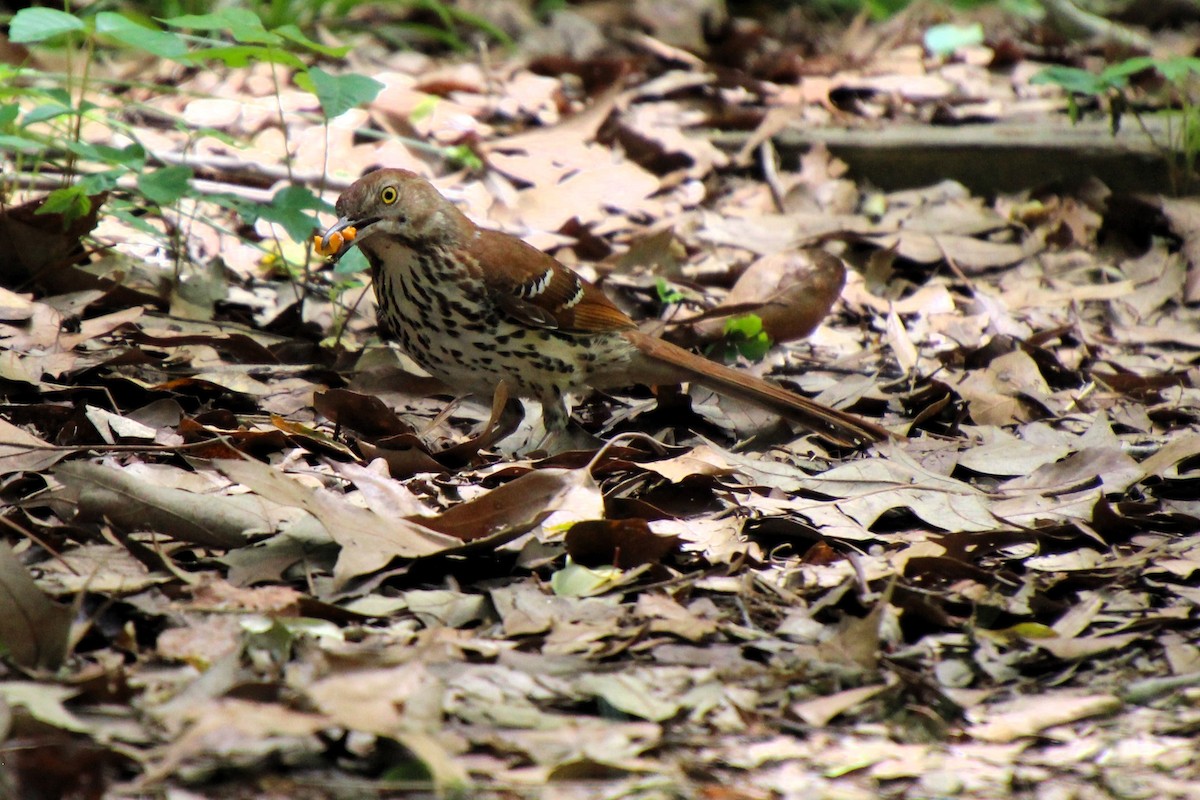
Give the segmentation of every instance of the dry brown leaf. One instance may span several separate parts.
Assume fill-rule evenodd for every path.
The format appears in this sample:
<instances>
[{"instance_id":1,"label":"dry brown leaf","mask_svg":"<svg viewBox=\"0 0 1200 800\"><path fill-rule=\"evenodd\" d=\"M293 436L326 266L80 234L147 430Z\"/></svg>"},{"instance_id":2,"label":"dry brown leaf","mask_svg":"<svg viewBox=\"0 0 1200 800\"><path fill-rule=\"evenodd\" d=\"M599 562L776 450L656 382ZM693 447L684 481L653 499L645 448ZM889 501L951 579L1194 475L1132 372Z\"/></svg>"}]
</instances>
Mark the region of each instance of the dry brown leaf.
<instances>
[{"instance_id":1,"label":"dry brown leaf","mask_svg":"<svg viewBox=\"0 0 1200 800\"><path fill-rule=\"evenodd\" d=\"M833 234L858 231L869 232L871 226L862 217L846 215L832 215L821 212L797 212L784 215L762 214L746 218L735 218L706 212L702 214L700 227L695 234L704 242L746 249L762 256L813 244L816 240Z\"/></svg>"},{"instance_id":2,"label":"dry brown leaf","mask_svg":"<svg viewBox=\"0 0 1200 800\"><path fill-rule=\"evenodd\" d=\"M697 613L691 608L685 608L668 595L647 593L639 596L636 605L636 613L647 620L651 631L655 633L667 633L692 642L699 642L716 633L718 628L717 609L710 603L703 613Z\"/></svg>"},{"instance_id":3,"label":"dry brown leaf","mask_svg":"<svg viewBox=\"0 0 1200 800\"><path fill-rule=\"evenodd\" d=\"M1188 268L1183 295L1184 302L1193 303L1200 301L1200 204L1192 197L1173 198L1163 196L1156 199L1173 232L1183 240L1182 252L1188 264Z\"/></svg>"},{"instance_id":4,"label":"dry brown leaf","mask_svg":"<svg viewBox=\"0 0 1200 800\"><path fill-rule=\"evenodd\" d=\"M1142 637L1138 634L1120 634L1120 635L1067 638L1040 638L1032 640L1031 644L1053 654L1056 658L1066 661L1074 661L1124 649Z\"/></svg>"},{"instance_id":5,"label":"dry brown leaf","mask_svg":"<svg viewBox=\"0 0 1200 800\"><path fill-rule=\"evenodd\" d=\"M9 322L28 320L34 314L34 305L30 295L16 293L4 287L0 287L0 321Z\"/></svg>"},{"instance_id":6,"label":"dry brown leaf","mask_svg":"<svg viewBox=\"0 0 1200 800\"><path fill-rule=\"evenodd\" d=\"M341 548L334 571L335 588L342 586L349 580L383 568L394 559L426 556L453 548L461 544L459 540L408 520L381 516L367 509L352 504L344 498L324 489L305 486L280 471L254 461L223 460L216 463L216 468L231 479L246 486L262 498L281 505L303 509L319 520L331 537Z\"/></svg>"},{"instance_id":7,"label":"dry brown leaf","mask_svg":"<svg viewBox=\"0 0 1200 800\"><path fill-rule=\"evenodd\" d=\"M27 471L36 472L49 468L68 455L68 451L54 449L47 442L0 418L0 475L6 475L17 472ZM4 371L0 367L0 375Z\"/></svg>"},{"instance_id":8,"label":"dry brown leaf","mask_svg":"<svg viewBox=\"0 0 1200 800\"><path fill-rule=\"evenodd\" d=\"M681 171L690 178L702 179L729 163L729 157L719 149L701 132L689 135L685 129L702 125L707 117L707 112L701 109L690 109L676 102L638 103L620 117L620 124L635 141L626 143L628 150L636 143L639 149L654 149L655 170L658 163L674 165L680 161L685 161ZM645 164L648 159L640 154L639 161Z\"/></svg>"},{"instance_id":9,"label":"dry brown leaf","mask_svg":"<svg viewBox=\"0 0 1200 800\"><path fill-rule=\"evenodd\" d=\"M1070 454L1070 448L1066 443L1051 444L1024 440L997 430L985 432L985 442L965 450L958 457L958 463L981 474L1008 476L1018 476L1027 475L1044 465L1054 463ZM1020 488L1021 484L1013 484L1012 489Z\"/></svg>"},{"instance_id":10,"label":"dry brown leaf","mask_svg":"<svg viewBox=\"0 0 1200 800\"><path fill-rule=\"evenodd\" d=\"M473 542L485 539L496 542L509 539L540 526L547 536L557 536L577 520L600 518L603 514L603 502L598 487L587 469L572 470L553 468L545 468L532 471L473 500L462 503L438 515L420 519L423 525L464 542Z\"/></svg>"},{"instance_id":11,"label":"dry brown leaf","mask_svg":"<svg viewBox=\"0 0 1200 800\"><path fill-rule=\"evenodd\" d=\"M1009 704L1007 710L1000 710L976 708L973 716L980 721L970 726L966 731L968 735L983 741L1004 743L1035 735L1047 728L1067 724L1092 717L1111 714L1121 708L1121 701L1115 696L1106 694L1090 695L1078 695L1060 691L1023 697Z\"/></svg>"},{"instance_id":12,"label":"dry brown leaf","mask_svg":"<svg viewBox=\"0 0 1200 800\"><path fill-rule=\"evenodd\" d=\"M800 487L836 498L837 509L866 528L873 525L883 513L896 508L907 508L927 523L947 531L990 530L997 525L985 494L969 484L929 472L911 461L901 453L893 450L890 458L875 458L862 460L840 466L800 482ZM796 508L799 513L807 515L810 511L802 505Z\"/></svg>"},{"instance_id":13,"label":"dry brown leaf","mask_svg":"<svg viewBox=\"0 0 1200 800\"><path fill-rule=\"evenodd\" d=\"M6 542L0 540L0 607L4 608L0 616L0 642L17 664L30 669L56 670L60 665L67 652L71 621L73 614L71 608L54 603L41 591Z\"/></svg>"},{"instance_id":14,"label":"dry brown leaf","mask_svg":"<svg viewBox=\"0 0 1200 800\"><path fill-rule=\"evenodd\" d=\"M278 704L262 703L230 698L218 698L189 708L182 715L188 722L187 730L163 749L155 763L151 763L138 782L138 786L150 786L172 775L182 766L211 758L220 760L224 754L240 748L249 753L286 749L289 741L308 740L310 749L317 749L315 734L331 724L325 716L292 710Z\"/></svg>"},{"instance_id":15,"label":"dry brown leaf","mask_svg":"<svg viewBox=\"0 0 1200 800\"><path fill-rule=\"evenodd\" d=\"M131 476L121 470L93 463L71 462L57 467L54 474L77 494L80 515L85 519L107 519L126 530L137 531L149 530L170 536L180 541L218 548L231 548L246 544L254 533L271 533L276 516L257 498L205 496L188 491L155 485Z\"/></svg>"},{"instance_id":16,"label":"dry brown leaf","mask_svg":"<svg viewBox=\"0 0 1200 800\"><path fill-rule=\"evenodd\" d=\"M646 462L639 465L644 469L661 476L672 482L677 482L693 475L706 475L721 476L731 474L735 471L721 456L721 454L708 445L701 445L672 458Z\"/></svg>"},{"instance_id":17,"label":"dry brown leaf","mask_svg":"<svg viewBox=\"0 0 1200 800\"><path fill-rule=\"evenodd\" d=\"M883 248L894 248L899 256L923 264L937 263L949 258L969 276L989 270L1012 265L1031 255L1031 248L1027 245L991 241L955 234L941 234L933 235L916 231L899 231L895 233L877 235L863 238Z\"/></svg>"},{"instance_id":18,"label":"dry brown leaf","mask_svg":"<svg viewBox=\"0 0 1200 800\"><path fill-rule=\"evenodd\" d=\"M1059 86L1034 84L1028 24L987 10L988 45L931 55L915 39L942 18L917 4L879 26L862 16L847 33L788 8L710 17L687 0L673 9L642 3L650 25L631 30L630 6L584 3L550 15L567 57L513 58L499 49L452 61L379 45L406 10L356 6L350 68L388 84L377 102L321 124L317 97L292 85L288 64L194 70L113 50L88 68L98 80L82 141L122 149L132 137L164 164L190 164L200 195L126 221L105 213L92 234L99 248L65 254L56 226L7 247L8 255L47 261L31 297L0 291L0 465L9 536L46 593L79 595L90 624L78 655L45 681L0 681L0 735L14 739L0 794L111 795L110 778L144 776L134 794L186 794L211 774L284 792L306 763L367 775L404 763L433 775L433 794L514 794L534 786L630 797L661 786L711 800L833 796L1009 797L1028 784L1044 794L1189 798L1198 779L1185 701L1195 692L1199 506L1195 494L1200 278L1195 204L1091 184L983 196L952 180L888 192L924 168L878 155L908 126L929 174L1009 181L1021 159L935 150L991 126L956 124L1026 114L1009 129L1035 150L1067 102ZM433 176L471 218L503 226L594 276L587 261L620 262L614 298L638 320L655 316L654 273L705 292L754 257L820 245L853 267L839 312L784 359L793 382L825 402L914 421L914 436L851 457L735 414L713 417L706 446L638 389L627 409L605 394L576 406L585 429L654 431L675 457L655 463L627 449L572 477L511 462L514 437L481 454L487 411L464 404L431 435L463 445L431 454L412 438L396 440L395 414L354 401L318 418L311 395L345 384L407 415L434 419L446 388L403 374L378 339L371 287L308 262L304 244L273 240L283 229L207 202L218 194L269 204L276 189L326 186L325 199L377 164ZM306 503L345 536L371 532L343 547L387 564L397 531L433 518L448 526L429 561L404 558L355 585L354 601L327 605L337 548ZM678 549L660 562L603 578L604 597L557 596L565 530L597 548L608 573L634 549L679 537ZM256 479L295 507L242 493L196 455L220 446L271 457ZM1099 682L1129 687L1123 712L1097 726L1075 711L1037 714ZM530 11L510 1L467 0L458 10L525 32ZM41 442L80 448L45 451L114 473L47 476ZM1192 46L1168 12L1151 56L1170 57ZM1144 131L1081 120L1098 151ZM464 146L485 160L478 174L448 172L445 146ZM58 175L15 172L10 210ZM730 174L718 165L759 126L746 148L764 168ZM10 99L29 131L59 137L46 123L27 123L42 101L19 92ZM27 57L50 76L78 66L39 44ZM267 635L244 635L249 611L288 615ZM953 702L966 709L997 744L962 736ZM1166 97L1151 75L1130 80L1148 110ZM345 635L285 640L320 617ZM382 452L401 482L351 456ZM127 526L171 532L183 541L124 533ZM345 33L318 27L310 35L337 46ZM76 150L79 175L103 167ZM552 463L577 466L593 456L585 451ZM133 760L152 742L150 772ZM782 118L795 128L763 143ZM94 519L73 514L82 492ZM680 49L680 31L708 57ZM230 141L191 128L220 125Z\"/></svg>"},{"instance_id":19,"label":"dry brown leaf","mask_svg":"<svg viewBox=\"0 0 1200 800\"><path fill-rule=\"evenodd\" d=\"M11 286L24 284L32 279L40 281L56 279L55 272L62 271L71 261L71 254L80 248L80 239L95 228L100 210L107 198L107 192L90 198L90 211L67 225L63 213L37 213L45 201L45 196L17 206L8 206L0 210L0 273L5 283Z\"/></svg>"},{"instance_id":20,"label":"dry brown leaf","mask_svg":"<svg viewBox=\"0 0 1200 800\"><path fill-rule=\"evenodd\" d=\"M66 550L60 557L39 565L40 572L39 585L44 591L56 596L72 596L84 592L120 597L136 594L152 586L171 582L175 578L164 572L153 572L125 548L107 544L88 544Z\"/></svg>"},{"instance_id":21,"label":"dry brown leaf","mask_svg":"<svg viewBox=\"0 0 1200 800\"><path fill-rule=\"evenodd\" d=\"M658 178L629 160L611 163L613 159L607 150L597 147L587 166L572 170L563 180L545 181L521 192L518 196L516 212L523 224L538 230L556 231L574 217L587 226L602 221L613 211L628 213L643 211L653 206L646 201L661 187Z\"/></svg>"},{"instance_id":22,"label":"dry brown leaf","mask_svg":"<svg viewBox=\"0 0 1200 800\"><path fill-rule=\"evenodd\" d=\"M919 360L919 354L904 324L897 313L893 310L888 314L886 324L888 344L900 368L906 373L910 373L916 366Z\"/></svg>"},{"instance_id":23,"label":"dry brown leaf","mask_svg":"<svg viewBox=\"0 0 1200 800\"><path fill-rule=\"evenodd\" d=\"M853 709L889 688L887 684L879 684L844 690L836 693L792 704L789 709L807 724L815 728L824 727L837 716Z\"/></svg>"},{"instance_id":24,"label":"dry brown leaf","mask_svg":"<svg viewBox=\"0 0 1200 800\"><path fill-rule=\"evenodd\" d=\"M752 313L760 317L764 329L775 342L785 342L805 338L823 321L838 298L845 283L846 270L842 260L822 250L811 249L776 253L757 259L744 271L723 301L708 313L719 312L722 308L739 307L739 313ZM704 335L713 338L723 335L725 319L711 319L696 326Z\"/></svg>"},{"instance_id":25,"label":"dry brown leaf","mask_svg":"<svg viewBox=\"0 0 1200 800\"><path fill-rule=\"evenodd\" d=\"M441 682L424 664L415 661L391 667L375 669L350 669L337 672L314 682L305 688L305 693L317 709L328 716L332 723L348 729L367 732L383 736L394 736L407 731L417 731L437 725L441 718L440 698Z\"/></svg>"},{"instance_id":26,"label":"dry brown leaf","mask_svg":"<svg viewBox=\"0 0 1200 800\"><path fill-rule=\"evenodd\" d=\"M678 547L679 541L676 536L661 536L654 533L644 519L633 518L620 520L597 520L576 522L567 532L564 540L568 553L574 562L587 567L614 566L623 570L633 569L644 564L658 563L670 552Z\"/></svg>"}]
</instances>

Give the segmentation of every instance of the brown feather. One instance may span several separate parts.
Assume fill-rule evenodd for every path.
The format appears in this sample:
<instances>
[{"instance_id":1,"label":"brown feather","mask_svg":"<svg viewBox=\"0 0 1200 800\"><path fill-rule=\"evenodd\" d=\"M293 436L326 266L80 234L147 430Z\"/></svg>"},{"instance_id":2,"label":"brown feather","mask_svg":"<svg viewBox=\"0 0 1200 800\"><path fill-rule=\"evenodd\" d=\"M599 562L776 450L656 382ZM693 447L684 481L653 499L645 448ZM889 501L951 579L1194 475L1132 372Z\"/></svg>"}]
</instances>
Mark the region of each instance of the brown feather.
<instances>
[{"instance_id":1,"label":"brown feather","mask_svg":"<svg viewBox=\"0 0 1200 800\"><path fill-rule=\"evenodd\" d=\"M888 438L891 433L881 426L828 407L645 334L603 292L543 252L508 234L478 228L430 183L406 170L380 170L357 181L337 201L340 218L320 239L324 248L335 234L355 226L353 244L362 247L375 271L381 329L400 341L419 364L451 385L490 394L502 380L520 393L541 400L548 426L566 424L562 394L579 388L697 381L727 395L755 403L846 444L859 445ZM563 338L546 331L578 335ZM523 346L508 344L513 339L523 340Z\"/></svg>"},{"instance_id":2,"label":"brown feather","mask_svg":"<svg viewBox=\"0 0 1200 800\"><path fill-rule=\"evenodd\" d=\"M637 325L599 289L562 265L557 260L517 238L497 231L481 229L466 249L480 266L481 276L488 288L495 293L499 305L513 315L534 325L573 333L590 334L634 329ZM529 289L538 286L543 280L545 285L534 294ZM581 291L582 299L576 299Z\"/></svg>"},{"instance_id":3,"label":"brown feather","mask_svg":"<svg viewBox=\"0 0 1200 800\"><path fill-rule=\"evenodd\" d=\"M840 410L828 407L749 374L712 361L658 338L636 331L623 333L650 362L645 368L653 380L662 373L662 365L667 364L688 373L687 379L698 382L720 393L758 405L825 435L842 444L856 446L891 438L891 432L881 426Z\"/></svg>"}]
</instances>

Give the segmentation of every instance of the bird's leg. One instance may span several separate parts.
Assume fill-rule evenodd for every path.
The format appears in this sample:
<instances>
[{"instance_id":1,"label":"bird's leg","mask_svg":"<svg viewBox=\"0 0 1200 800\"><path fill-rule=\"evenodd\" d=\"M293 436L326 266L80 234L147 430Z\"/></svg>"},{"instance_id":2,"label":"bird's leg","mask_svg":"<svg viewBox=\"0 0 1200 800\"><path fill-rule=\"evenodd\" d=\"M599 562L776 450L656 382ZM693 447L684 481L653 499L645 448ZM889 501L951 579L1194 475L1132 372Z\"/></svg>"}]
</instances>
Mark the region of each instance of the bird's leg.
<instances>
[{"instance_id":1,"label":"bird's leg","mask_svg":"<svg viewBox=\"0 0 1200 800\"><path fill-rule=\"evenodd\" d=\"M543 422L547 436L566 429L570 420L570 416L565 399L559 396L545 398L541 400Z\"/></svg>"},{"instance_id":2,"label":"bird's leg","mask_svg":"<svg viewBox=\"0 0 1200 800\"><path fill-rule=\"evenodd\" d=\"M599 441L580 427L572 424L567 402L559 393L555 391L554 395L540 397L542 409L542 416L545 432L534 446L534 450L543 450L552 455L566 451L590 448L598 445Z\"/></svg>"}]
</instances>

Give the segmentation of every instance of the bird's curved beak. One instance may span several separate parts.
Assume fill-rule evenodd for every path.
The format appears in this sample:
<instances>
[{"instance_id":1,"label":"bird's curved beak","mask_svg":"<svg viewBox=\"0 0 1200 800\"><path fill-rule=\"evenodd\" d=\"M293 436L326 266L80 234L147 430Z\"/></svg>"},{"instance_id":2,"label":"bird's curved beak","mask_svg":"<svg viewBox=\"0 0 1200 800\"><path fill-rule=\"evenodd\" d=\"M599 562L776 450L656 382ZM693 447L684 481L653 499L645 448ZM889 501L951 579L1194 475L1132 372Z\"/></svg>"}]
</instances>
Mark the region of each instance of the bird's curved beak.
<instances>
[{"instance_id":1,"label":"bird's curved beak","mask_svg":"<svg viewBox=\"0 0 1200 800\"><path fill-rule=\"evenodd\" d=\"M330 236L335 233L340 233L351 226L357 228L361 225L356 221L348 216L344 216L339 219L322 234L323 241L327 243Z\"/></svg>"},{"instance_id":2,"label":"bird's curved beak","mask_svg":"<svg viewBox=\"0 0 1200 800\"><path fill-rule=\"evenodd\" d=\"M353 245L358 235L358 230L365 226L369 221L359 221L348 216L344 216L339 219L322 234L314 238L314 245L318 254L332 258L336 261Z\"/></svg>"},{"instance_id":3,"label":"bird's curved beak","mask_svg":"<svg viewBox=\"0 0 1200 800\"><path fill-rule=\"evenodd\" d=\"M343 235L343 231L353 230L356 235L359 226L354 224L354 219L347 217L341 217L338 221L326 228L324 233L316 237L314 244L317 248L317 252L323 255L331 255L335 258L341 257L342 252L350 248L355 238L354 234L349 236Z\"/></svg>"}]
</instances>

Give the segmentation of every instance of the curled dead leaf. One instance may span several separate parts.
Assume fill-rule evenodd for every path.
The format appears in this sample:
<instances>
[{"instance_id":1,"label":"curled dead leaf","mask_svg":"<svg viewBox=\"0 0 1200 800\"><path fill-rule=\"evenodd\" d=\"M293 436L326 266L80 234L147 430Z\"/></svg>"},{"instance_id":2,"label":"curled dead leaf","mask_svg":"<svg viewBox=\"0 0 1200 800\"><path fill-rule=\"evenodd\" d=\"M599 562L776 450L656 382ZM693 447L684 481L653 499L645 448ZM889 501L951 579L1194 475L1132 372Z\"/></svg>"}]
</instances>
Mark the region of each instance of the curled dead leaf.
<instances>
[{"instance_id":1,"label":"curled dead leaf","mask_svg":"<svg viewBox=\"0 0 1200 800\"><path fill-rule=\"evenodd\" d=\"M639 518L620 520L587 520L575 523L566 534L565 541L568 553L575 561L586 566L613 565L622 569L629 569L648 563L657 563L679 545L679 536L655 534L650 528L646 520Z\"/></svg>"},{"instance_id":2,"label":"curled dead leaf","mask_svg":"<svg viewBox=\"0 0 1200 800\"><path fill-rule=\"evenodd\" d=\"M752 312L761 318L764 330L774 341L783 342L801 339L809 335L825 318L840 294L845 283L846 269L841 259L820 249L804 249L776 253L759 258L741 275L723 302L715 309L737 309L736 313L743 313L751 306L758 306ZM695 326L707 338L720 337L724 331L724 319L709 318Z\"/></svg>"},{"instance_id":3,"label":"curled dead leaf","mask_svg":"<svg viewBox=\"0 0 1200 800\"><path fill-rule=\"evenodd\" d=\"M25 667L56 669L62 662L67 652L70 624L73 614L70 608L54 602L42 592L7 543L0 541L0 604L6 611L0 615L0 641L14 662Z\"/></svg>"}]
</instances>

